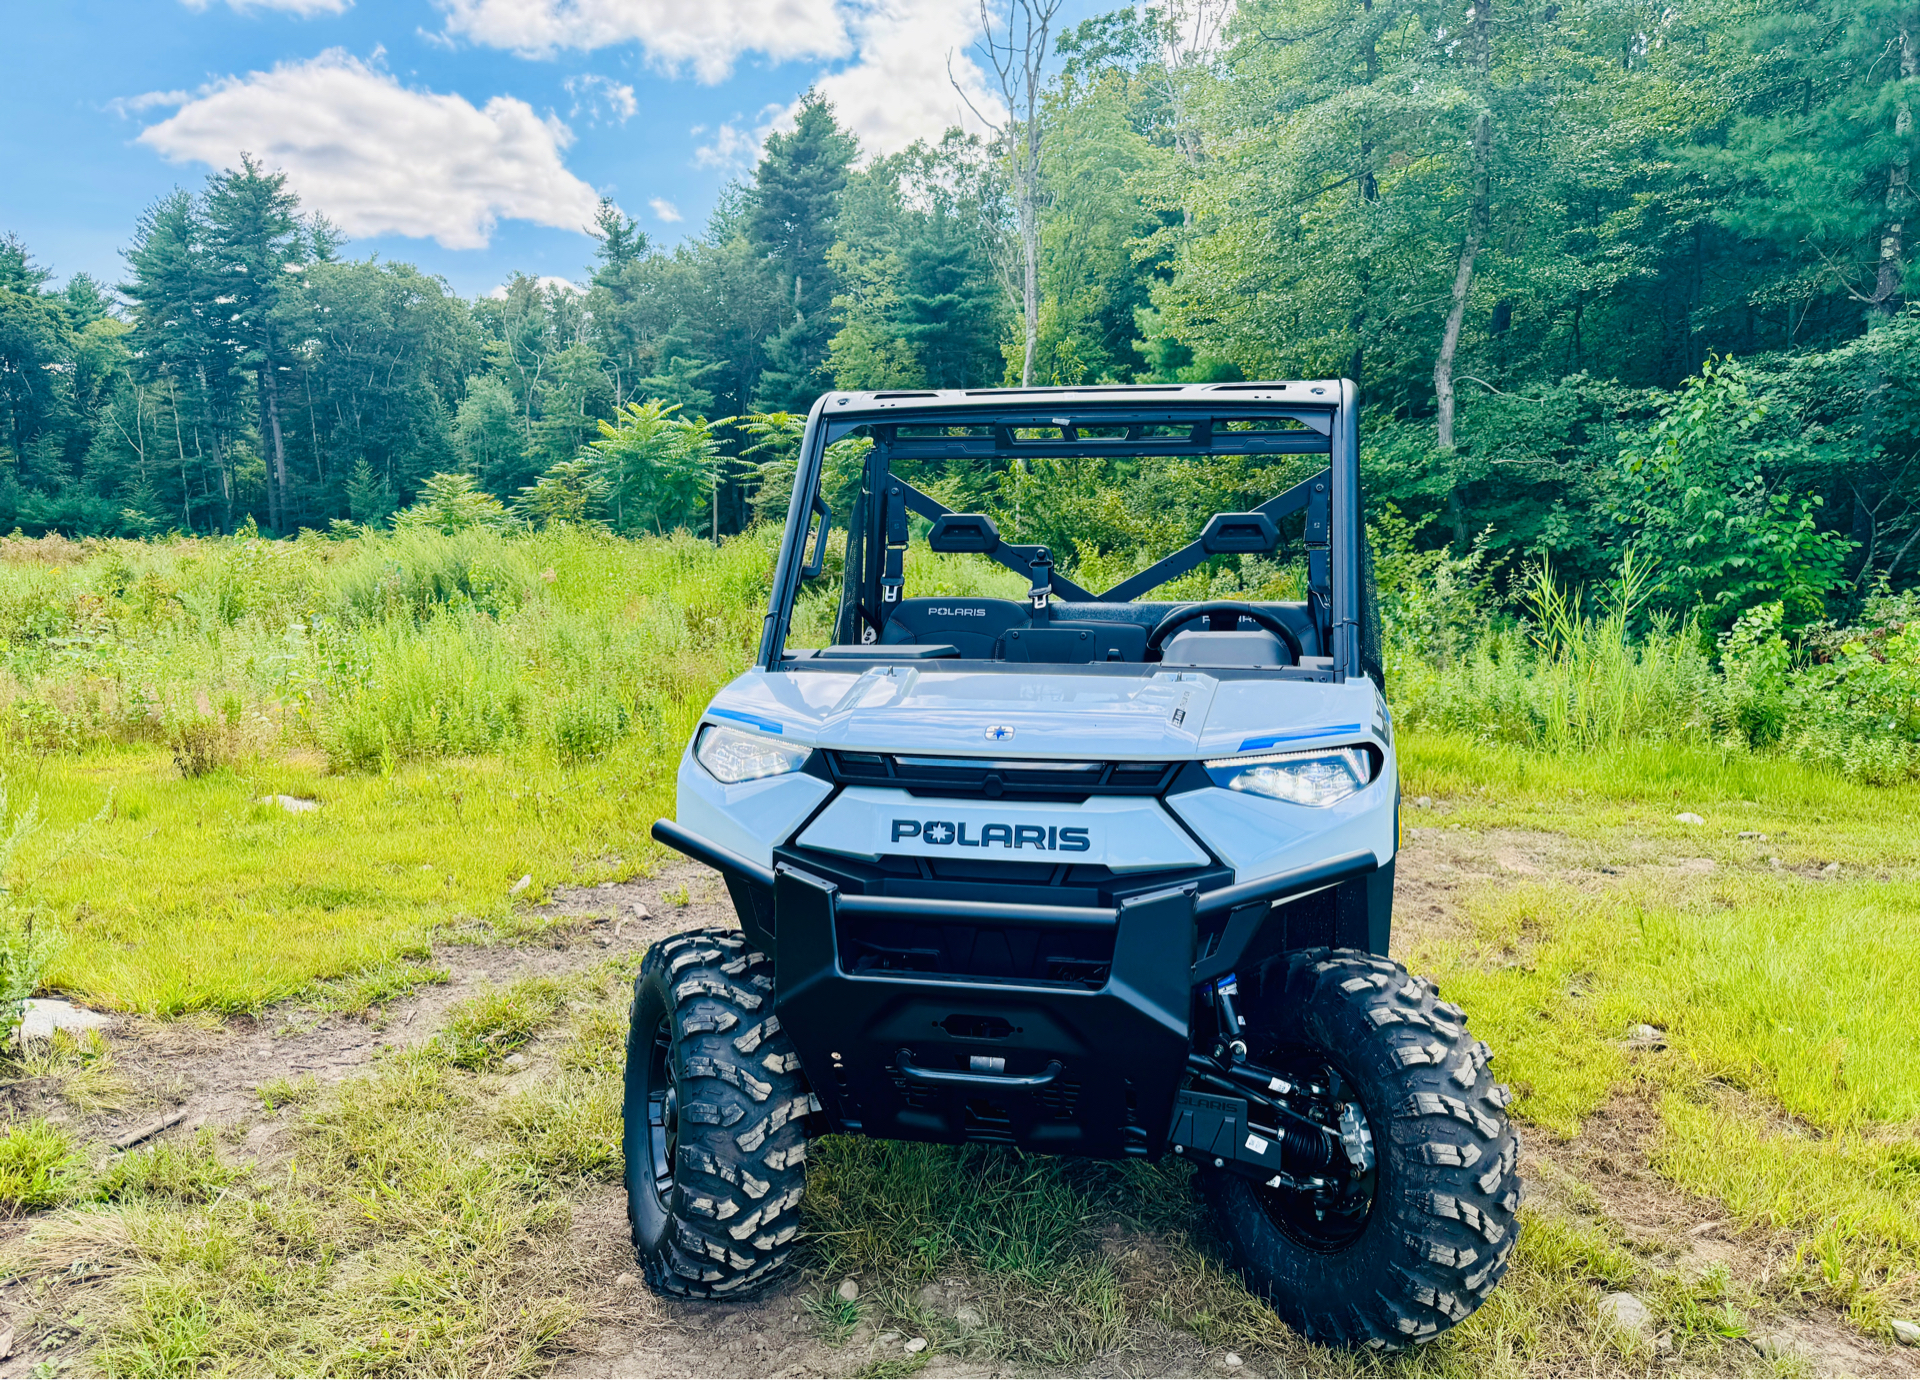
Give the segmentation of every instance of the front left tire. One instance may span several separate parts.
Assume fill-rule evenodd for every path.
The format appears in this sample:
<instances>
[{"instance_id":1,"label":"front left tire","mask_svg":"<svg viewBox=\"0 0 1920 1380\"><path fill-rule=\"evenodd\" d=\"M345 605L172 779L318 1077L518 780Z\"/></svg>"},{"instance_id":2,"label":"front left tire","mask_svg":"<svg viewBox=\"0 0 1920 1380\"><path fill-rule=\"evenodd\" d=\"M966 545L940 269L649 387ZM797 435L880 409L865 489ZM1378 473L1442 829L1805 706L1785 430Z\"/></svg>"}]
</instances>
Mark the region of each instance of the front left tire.
<instances>
[{"instance_id":1,"label":"front left tire","mask_svg":"<svg viewBox=\"0 0 1920 1380\"><path fill-rule=\"evenodd\" d=\"M773 964L738 932L712 928L676 935L649 949L637 980L627 1048L624 1102L625 1175L635 1250L648 1286L660 1294L684 1298L713 1298L753 1292L781 1270L791 1251L805 1188L808 1118L819 1106L800 1069L798 1056L773 1013Z\"/></svg>"}]
</instances>

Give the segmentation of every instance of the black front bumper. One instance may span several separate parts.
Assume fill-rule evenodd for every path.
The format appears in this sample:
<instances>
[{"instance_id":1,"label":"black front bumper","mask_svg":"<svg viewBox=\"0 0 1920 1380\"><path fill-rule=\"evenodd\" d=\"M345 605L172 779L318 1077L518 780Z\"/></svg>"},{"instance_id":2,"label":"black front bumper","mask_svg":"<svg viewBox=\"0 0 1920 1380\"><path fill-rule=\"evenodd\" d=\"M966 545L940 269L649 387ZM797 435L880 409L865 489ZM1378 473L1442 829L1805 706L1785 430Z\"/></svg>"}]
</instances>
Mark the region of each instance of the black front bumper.
<instances>
[{"instance_id":1,"label":"black front bumper","mask_svg":"<svg viewBox=\"0 0 1920 1380\"><path fill-rule=\"evenodd\" d=\"M1274 906L1363 876L1376 867L1371 854L1355 854L1258 882L1203 891L1193 882L1124 897L1111 907L1055 906L856 894L806 868L783 861L772 871L663 820L654 825L654 838L722 872L750 938L776 957L776 1010L834 1129L884 1138L941 1142L997 1141L1035 1150L1108 1158L1162 1153L1187 1063L1195 990L1230 972ZM887 936L916 958L899 967L862 967L857 937L877 931ZM1013 977L943 970L984 949L1014 956Z\"/></svg>"}]
</instances>

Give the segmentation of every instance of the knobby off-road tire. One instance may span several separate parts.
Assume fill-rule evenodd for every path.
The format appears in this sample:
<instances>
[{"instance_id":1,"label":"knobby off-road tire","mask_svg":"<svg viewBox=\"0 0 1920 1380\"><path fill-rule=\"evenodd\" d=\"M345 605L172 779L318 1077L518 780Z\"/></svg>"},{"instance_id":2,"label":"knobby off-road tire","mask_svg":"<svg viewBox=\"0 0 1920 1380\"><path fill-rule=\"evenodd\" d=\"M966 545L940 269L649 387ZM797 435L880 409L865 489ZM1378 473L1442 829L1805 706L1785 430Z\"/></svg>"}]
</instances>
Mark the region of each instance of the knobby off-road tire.
<instances>
[{"instance_id":1,"label":"knobby off-road tire","mask_svg":"<svg viewBox=\"0 0 1920 1380\"><path fill-rule=\"evenodd\" d=\"M624 1101L626 1178L635 1247L647 1284L658 1293L687 1298L734 1296L751 1292L782 1268L797 1230L804 1187L808 1116L819 1108L800 1070L798 1057L773 1012L773 964L737 931L706 929L671 937L649 949L637 980L627 1051Z\"/></svg>"},{"instance_id":2,"label":"knobby off-road tire","mask_svg":"<svg viewBox=\"0 0 1920 1380\"><path fill-rule=\"evenodd\" d=\"M1390 961L1352 949L1313 949L1281 956L1247 1022L1251 1059L1270 1067L1330 1066L1345 1096L1357 1101L1371 1131L1376 1165L1371 1206L1344 1239L1315 1221L1300 1197L1218 1170L1203 1173L1203 1190L1219 1215L1235 1262L1252 1288L1294 1329L1315 1342L1388 1348L1425 1341L1468 1316L1500 1281L1513 1248L1522 1189L1516 1166L1520 1147L1505 1110L1510 1094L1488 1076L1489 1049L1467 1035L1462 1009L1439 999L1438 989Z\"/></svg>"}]
</instances>

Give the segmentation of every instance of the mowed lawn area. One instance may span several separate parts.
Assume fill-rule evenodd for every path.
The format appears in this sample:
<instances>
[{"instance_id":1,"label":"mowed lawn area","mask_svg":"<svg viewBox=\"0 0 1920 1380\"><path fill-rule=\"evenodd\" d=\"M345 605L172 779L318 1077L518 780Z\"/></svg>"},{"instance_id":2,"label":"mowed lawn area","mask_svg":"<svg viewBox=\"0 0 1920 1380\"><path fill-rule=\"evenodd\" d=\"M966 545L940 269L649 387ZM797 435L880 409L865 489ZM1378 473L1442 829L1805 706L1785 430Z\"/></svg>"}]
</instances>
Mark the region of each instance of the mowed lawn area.
<instances>
[{"instance_id":1,"label":"mowed lawn area","mask_svg":"<svg viewBox=\"0 0 1920 1380\"><path fill-rule=\"evenodd\" d=\"M1804 767L1694 749L1635 748L1562 759L1455 739L1405 734L1399 958L1435 978L1493 1048L1528 1138L1532 1200L1509 1282L1468 1322L1423 1352L1388 1358L1308 1354L1222 1272L1182 1172L831 1141L816 1156L805 1314L826 1346L892 1320L911 1327L921 1284L957 1275L993 1301L994 1327L934 1337L933 1351L1073 1369L1157 1327L1284 1366L1405 1373L1778 1372L1849 1367L1814 1344L1836 1330L1877 1354L1920 1306L1920 1033L1910 995L1920 956L1920 789L1862 787ZM0 1189L14 1212L7 1270L26 1281L45 1335L117 1373L546 1371L596 1325L551 1261L567 1208L617 1184L620 1032L627 970L611 959L569 976L514 976L515 955L548 953L549 924L527 910L559 887L630 878L664 862L644 830L670 804L676 739L663 730L574 763L483 756L328 775L320 758L264 756L185 780L165 747L11 755L4 776L15 811L36 800L42 820L13 858L14 894L65 930L47 985L85 1004L144 1016L110 1042L70 1043L23 1068L0 1158ZM110 1070L177 1026L291 1029L345 1011L374 1022L461 947L488 946L501 983L434 1017L438 1033L342 1081L263 1081L258 1116L291 1118L293 1147L262 1154L236 1130L113 1156L97 1137L100 1108L140 1093ZM1597 1138L1639 1155L1669 1226L1656 1232L1590 1152ZM554 1074L540 1090L502 1090L502 1061L544 1031ZM1600 1299L1632 1291L1652 1314L1644 1332L1607 1322ZM849 1272L869 1283L858 1308L836 1304L830 1285ZM1112 1251L1114 1230L1163 1244L1149 1258ZM274 795L319 803L289 812Z\"/></svg>"}]
</instances>

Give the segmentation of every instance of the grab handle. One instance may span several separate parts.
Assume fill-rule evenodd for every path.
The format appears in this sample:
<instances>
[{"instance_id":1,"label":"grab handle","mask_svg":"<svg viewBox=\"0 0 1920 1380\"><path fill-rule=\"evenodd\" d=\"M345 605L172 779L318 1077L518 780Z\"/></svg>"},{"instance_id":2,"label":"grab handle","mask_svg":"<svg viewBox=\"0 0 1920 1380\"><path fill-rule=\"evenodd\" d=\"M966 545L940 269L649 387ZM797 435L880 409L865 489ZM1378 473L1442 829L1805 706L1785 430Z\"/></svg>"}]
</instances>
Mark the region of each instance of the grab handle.
<instances>
[{"instance_id":1,"label":"grab handle","mask_svg":"<svg viewBox=\"0 0 1920 1380\"><path fill-rule=\"evenodd\" d=\"M1044 1087L1055 1081L1064 1070L1058 1060L1051 1061L1040 1074L1020 1076L982 1074L955 1070L934 1070L915 1064L910 1050L901 1047L896 1054L897 1067L902 1076L911 1082L952 1087L1003 1089L1027 1089Z\"/></svg>"},{"instance_id":2,"label":"grab handle","mask_svg":"<svg viewBox=\"0 0 1920 1380\"><path fill-rule=\"evenodd\" d=\"M832 517L831 509L822 497L816 494L812 509L809 514L809 521L816 512L821 520L817 533L812 559L804 564L800 573L803 580L811 580L819 577L823 572L827 552L828 536L831 529ZM804 533L801 540L801 550L804 555L806 542Z\"/></svg>"}]
</instances>

